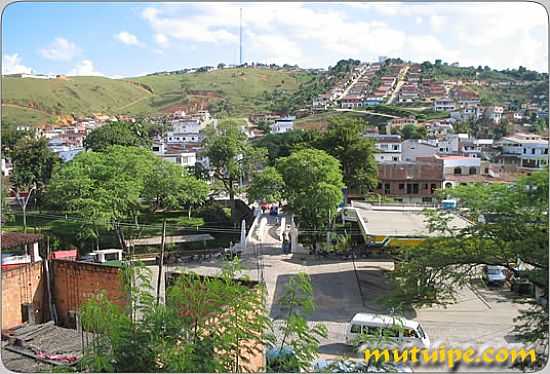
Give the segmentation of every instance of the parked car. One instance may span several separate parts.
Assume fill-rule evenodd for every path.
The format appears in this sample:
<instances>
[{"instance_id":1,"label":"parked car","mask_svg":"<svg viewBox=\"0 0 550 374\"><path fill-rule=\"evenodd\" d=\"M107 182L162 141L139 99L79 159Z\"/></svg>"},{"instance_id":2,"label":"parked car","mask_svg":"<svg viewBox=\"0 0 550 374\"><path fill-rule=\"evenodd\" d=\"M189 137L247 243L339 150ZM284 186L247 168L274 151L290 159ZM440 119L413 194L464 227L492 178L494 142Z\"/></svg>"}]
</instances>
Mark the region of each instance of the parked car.
<instances>
[{"instance_id":1,"label":"parked car","mask_svg":"<svg viewBox=\"0 0 550 374\"><path fill-rule=\"evenodd\" d=\"M483 266L482 278L488 286L503 286L507 279L507 268L502 266L488 265Z\"/></svg>"},{"instance_id":2,"label":"parked car","mask_svg":"<svg viewBox=\"0 0 550 374\"><path fill-rule=\"evenodd\" d=\"M521 295L532 295L534 292L532 283L526 276L522 275L522 272L514 269L511 276L509 281L510 283L510 290L517 293Z\"/></svg>"}]
</instances>

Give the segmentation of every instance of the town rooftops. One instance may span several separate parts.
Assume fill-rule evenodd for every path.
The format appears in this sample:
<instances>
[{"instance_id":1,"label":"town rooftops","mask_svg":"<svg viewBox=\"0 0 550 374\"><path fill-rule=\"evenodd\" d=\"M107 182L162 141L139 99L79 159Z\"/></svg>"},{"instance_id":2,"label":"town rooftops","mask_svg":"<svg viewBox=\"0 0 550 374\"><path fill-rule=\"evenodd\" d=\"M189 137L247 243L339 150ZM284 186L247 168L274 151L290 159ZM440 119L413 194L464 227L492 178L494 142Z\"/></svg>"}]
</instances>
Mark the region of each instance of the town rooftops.
<instances>
[{"instance_id":1,"label":"town rooftops","mask_svg":"<svg viewBox=\"0 0 550 374\"><path fill-rule=\"evenodd\" d=\"M0 241L1 249L8 249L17 247L22 245L31 244L39 241L43 236L36 234L23 233L17 232L2 232Z\"/></svg>"},{"instance_id":2,"label":"town rooftops","mask_svg":"<svg viewBox=\"0 0 550 374\"><path fill-rule=\"evenodd\" d=\"M541 137L537 135L521 133L514 134L514 135L502 138L502 141L506 141L520 143L526 144L529 143L544 143L548 142L545 140Z\"/></svg>"}]
</instances>

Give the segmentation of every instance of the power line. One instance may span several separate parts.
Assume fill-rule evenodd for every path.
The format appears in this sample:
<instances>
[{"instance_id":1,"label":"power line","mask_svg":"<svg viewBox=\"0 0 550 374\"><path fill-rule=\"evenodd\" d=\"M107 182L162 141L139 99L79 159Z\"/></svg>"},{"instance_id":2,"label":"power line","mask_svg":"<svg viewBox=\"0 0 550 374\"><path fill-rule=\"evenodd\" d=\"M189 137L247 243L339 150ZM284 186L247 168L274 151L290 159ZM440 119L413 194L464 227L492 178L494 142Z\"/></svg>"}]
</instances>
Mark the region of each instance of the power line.
<instances>
[{"instance_id":1,"label":"power line","mask_svg":"<svg viewBox=\"0 0 550 374\"><path fill-rule=\"evenodd\" d=\"M190 226L175 224L168 224L167 222L166 227L169 228L183 230L208 232L215 233L228 233L241 234L241 228L229 228L222 226L204 226L196 225ZM50 219L76 223L91 224L89 225L97 224L97 220L86 219L82 217L78 217L66 215L61 215L42 213L37 214L32 214L31 217ZM112 225L116 224L123 227L136 229L137 228L145 228L162 230L163 226L162 223L156 224L151 224L139 223L137 226L135 222L128 222L113 220L103 222L107 225ZM322 230L304 229L299 231L300 234L324 234L328 232L335 232L332 230ZM351 231L346 231L351 235L362 235L361 230L353 230ZM15 211L14 215L21 215L23 214Z\"/></svg>"}]
</instances>

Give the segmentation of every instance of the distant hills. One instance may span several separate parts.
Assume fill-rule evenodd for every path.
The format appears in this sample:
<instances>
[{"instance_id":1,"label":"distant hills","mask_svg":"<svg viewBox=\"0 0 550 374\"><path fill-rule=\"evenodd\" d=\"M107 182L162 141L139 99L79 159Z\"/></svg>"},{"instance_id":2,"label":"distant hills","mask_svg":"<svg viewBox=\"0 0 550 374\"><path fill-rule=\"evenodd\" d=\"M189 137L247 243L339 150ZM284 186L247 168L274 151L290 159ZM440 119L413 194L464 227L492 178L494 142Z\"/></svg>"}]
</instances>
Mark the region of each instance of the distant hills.
<instances>
[{"instance_id":1,"label":"distant hills","mask_svg":"<svg viewBox=\"0 0 550 374\"><path fill-rule=\"evenodd\" d=\"M52 79L44 79L9 77L2 77L2 119L4 123L29 124L45 123L70 114L83 115L94 113L139 115L178 110L189 110L206 107L213 103L220 103L236 114L245 114L259 110L269 109L268 96L265 92L271 93L275 90L282 90L292 93L297 91L302 83L306 83L312 79L312 75L306 71L294 69L276 70L257 68L227 68L208 72L162 75L153 75L124 79L111 79L103 77L63 77Z\"/></svg>"}]
</instances>

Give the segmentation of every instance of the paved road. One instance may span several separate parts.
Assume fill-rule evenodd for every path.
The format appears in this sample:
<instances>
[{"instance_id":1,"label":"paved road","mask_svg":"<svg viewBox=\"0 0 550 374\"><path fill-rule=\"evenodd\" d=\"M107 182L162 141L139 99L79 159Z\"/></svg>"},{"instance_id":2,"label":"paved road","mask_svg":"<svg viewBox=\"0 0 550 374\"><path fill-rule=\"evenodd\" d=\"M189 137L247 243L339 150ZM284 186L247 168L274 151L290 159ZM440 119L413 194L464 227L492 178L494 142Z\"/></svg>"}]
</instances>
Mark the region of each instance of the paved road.
<instances>
[{"instance_id":1,"label":"paved road","mask_svg":"<svg viewBox=\"0 0 550 374\"><path fill-rule=\"evenodd\" d=\"M351 84L345 89L341 95L337 100L339 100L345 97L348 93L351 88L356 84L359 79L363 76L364 72L360 74L359 74L357 78L353 80Z\"/></svg>"},{"instance_id":2,"label":"paved road","mask_svg":"<svg viewBox=\"0 0 550 374\"><path fill-rule=\"evenodd\" d=\"M241 263L246 272L253 278L263 278L266 284L268 294L267 305L271 317L277 322L284 314L281 310L278 300L290 276L299 272L306 272L311 277L317 309L309 318L309 324L324 323L328 330L328 337L321 340L320 358L328 358L357 357L352 348L344 344L346 327L353 315L360 312L389 313L383 302L391 290L388 274L393 270L393 263L385 260L369 259L356 260L355 264L350 260L341 260L319 259L309 255L281 254L281 220L267 215L262 215L249 242L249 250L243 255ZM477 291L467 288L460 291L457 303L444 308L440 307L423 308L410 311L405 317L420 321L433 343L444 342L449 346L489 343L499 348L512 340L513 318L517 316L521 307L512 303L510 293L504 290L489 289L481 286ZM171 266L169 270L186 271L190 270L213 275L220 270L222 265L220 261L211 261L206 263ZM434 367L425 367L421 371L446 371L448 368ZM461 366L460 371L474 371L479 368Z\"/></svg>"},{"instance_id":3,"label":"paved road","mask_svg":"<svg viewBox=\"0 0 550 374\"><path fill-rule=\"evenodd\" d=\"M397 82L396 86L387 102L387 104L392 104L395 99L397 96L402 86L404 85L405 81L404 79L410 67L408 64L404 69L403 73L400 74L398 82Z\"/></svg>"},{"instance_id":4,"label":"paved road","mask_svg":"<svg viewBox=\"0 0 550 374\"><path fill-rule=\"evenodd\" d=\"M379 113L370 111L361 110L342 108L335 108L334 111L343 112L353 112L371 115L380 116L389 118L393 119L394 118L400 118L400 117L383 113Z\"/></svg>"}]
</instances>

